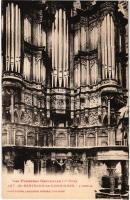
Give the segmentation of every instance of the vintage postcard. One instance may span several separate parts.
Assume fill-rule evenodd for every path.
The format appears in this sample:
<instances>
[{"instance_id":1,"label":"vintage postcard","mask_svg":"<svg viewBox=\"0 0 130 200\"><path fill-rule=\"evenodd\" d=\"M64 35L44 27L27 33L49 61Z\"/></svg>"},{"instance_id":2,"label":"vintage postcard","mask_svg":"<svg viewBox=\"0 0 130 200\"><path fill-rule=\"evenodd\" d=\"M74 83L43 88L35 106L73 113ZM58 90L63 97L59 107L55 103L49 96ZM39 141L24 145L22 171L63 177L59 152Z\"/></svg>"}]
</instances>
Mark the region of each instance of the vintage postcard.
<instances>
[{"instance_id":1,"label":"vintage postcard","mask_svg":"<svg viewBox=\"0 0 130 200\"><path fill-rule=\"evenodd\" d=\"M2 66L2 183L2 197L14 199L83 199L87 200L102 199L123 199L128 200L128 166L129 162L128 155L129 148L128 139L128 48L128 1L100 1L96 0L82 1L78 0L72 1L24 0L3 0L1 3L1 34L2 50L1 54Z\"/></svg>"}]
</instances>

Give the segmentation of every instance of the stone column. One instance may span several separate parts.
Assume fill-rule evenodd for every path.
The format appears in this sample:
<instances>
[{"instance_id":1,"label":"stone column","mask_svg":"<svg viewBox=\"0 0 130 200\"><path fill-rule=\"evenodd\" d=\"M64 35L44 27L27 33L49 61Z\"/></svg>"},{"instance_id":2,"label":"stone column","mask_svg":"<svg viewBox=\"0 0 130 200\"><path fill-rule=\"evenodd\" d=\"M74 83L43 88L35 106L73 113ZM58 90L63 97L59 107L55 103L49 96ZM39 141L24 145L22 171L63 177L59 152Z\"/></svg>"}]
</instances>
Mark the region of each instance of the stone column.
<instances>
[{"instance_id":1,"label":"stone column","mask_svg":"<svg viewBox=\"0 0 130 200\"><path fill-rule=\"evenodd\" d=\"M126 194L124 193L128 192L128 169L129 171L128 165L128 161L124 161L126 160L122 161L121 162L122 173L122 177L121 190L122 194Z\"/></svg>"},{"instance_id":2,"label":"stone column","mask_svg":"<svg viewBox=\"0 0 130 200\"><path fill-rule=\"evenodd\" d=\"M35 174L39 174L41 171L41 165L40 152L37 152L36 159L34 161L34 172Z\"/></svg>"},{"instance_id":3,"label":"stone column","mask_svg":"<svg viewBox=\"0 0 130 200\"><path fill-rule=\"evenodd\" d=\"M109 174L110 182L110 193L113 194L114 194L115 188L115 176L116 166L117 162L115 161L109 160L111 161L108 161L106 162L108 174Z\"/></svg>"},{"instance_id":4,"label":"stone column","mask_svg":"<svg viewBox=\"0 0 130 200\"><path fill-rule=\"evenodd\" d=\"M104 51L104 20L103 23L101 25L101 50L102 64L102 79L104 79L104 67L105 63L104 54L105 49Z\"/></svg>"},{"instance_id":5,"label":"stone column","mask_svg":"<svg viewBox=\"0 0 130 200\"><path fill-rule=\"evenodd\" d=\"M41 159L41 174L46 174L46 160L45 159Z\"/></svg>"},{"instance_id":6,"label":"stone column","mask_svg":"<svg viewBox=\"0 0 130 200\"><path fill-rule=\"evenodd\" d=\"M88 178L92 177L91 176L91 159L89 159L87 165L88 163Z\"/></svg>"}]
</instances>

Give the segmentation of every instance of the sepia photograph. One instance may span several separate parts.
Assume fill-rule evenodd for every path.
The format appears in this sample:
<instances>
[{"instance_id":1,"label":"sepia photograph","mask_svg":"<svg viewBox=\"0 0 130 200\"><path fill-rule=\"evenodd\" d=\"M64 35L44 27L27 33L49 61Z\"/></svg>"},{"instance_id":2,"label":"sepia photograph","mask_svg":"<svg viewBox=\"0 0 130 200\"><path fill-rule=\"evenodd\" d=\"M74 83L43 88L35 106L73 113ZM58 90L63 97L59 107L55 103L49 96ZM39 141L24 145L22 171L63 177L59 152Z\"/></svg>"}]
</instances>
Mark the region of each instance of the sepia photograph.
<instances>
[{"instance_id":1,"label":"sepia photograph","mask_svg":"<svg viewBox=\"0 0 130 200\"><path fill-rule=\"evenodd\" d=\"M128 85L129 74L128 63L128 1L71 0L62 1L36 0L2 0L1 5L1 41L2 47L1 51L2 108L2 194L3 198L22 199L83 199L87 200L102 199L114 199L129 200L129 145L128 134L129 130Z\"/></svg>"}]
</instances>

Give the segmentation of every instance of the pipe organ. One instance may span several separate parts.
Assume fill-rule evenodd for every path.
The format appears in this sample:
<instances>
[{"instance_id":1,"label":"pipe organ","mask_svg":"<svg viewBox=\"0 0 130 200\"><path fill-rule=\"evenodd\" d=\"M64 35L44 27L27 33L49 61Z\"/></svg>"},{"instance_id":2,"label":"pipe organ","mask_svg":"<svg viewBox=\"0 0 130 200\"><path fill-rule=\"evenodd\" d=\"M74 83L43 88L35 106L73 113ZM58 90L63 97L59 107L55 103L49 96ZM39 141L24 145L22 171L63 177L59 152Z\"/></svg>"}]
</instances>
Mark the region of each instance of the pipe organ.
<instances>
[{"instance_id":1,"label":"pipe organ","mask_svg":"<svg viewBox=\"0 0 130 200\"><path fill-rule=\"evenodd\" d=\"M103 79L116 79L116 73L115 56L115 30L114 26L113 17L109 14L106 15L108 16L105 16L101 25L101 38L102 56L102 75Z\"/></svg>"},{"instance_id":2,"label":"pipe organ","mask_svg":"<svg viewBox=\"0 0 130 200\"><path fill-rule=\"evenodd\" d=\"M21 12L19 6L14 4L15 3L8 3L6 7L6 43L6 71L10 71L20 73L21 61Z\"/></svg>"},{"instance_id":3,"label":"pipe organ","mask_svg":"<svg viewBox=\"0 0 130 200\"><path fill-rule=\"evenodd\" d=\"M59 84L59 87L68 87L69 85L69 74L68 51L69 50L68 43L69 42L68 39L69 38L68 33L68 20L66 15L66 11L60 8L61 9L56 10L55 16L55 20L52 24L52 87L58 87Z\"/></svg>"},{"instance_id":4,"label":"pipe organ","mask_svg":"<svg viewBox=\"0 0 130 200\"><path fill-rule=\"evenodd\" d=\"M89 19L89 15L79 14L71 15L73 8L71 8L69 16L68 13L67 8L57 7L49 24L47 29L47 22L46 24L45 13L42 17L41 9L39 14L26 13L24 17L21 18L21 10L20 5L13 3L6 3L6 11L4 19L6 20L5 30L6 34L6 48L5 57L6 67L5 71L10 71L19 73L23 72L23 77L29 81L45 82L47 71L45 62L46 58L43 58L43 51L48 51L48 60L51 59L51 69L49 73L50 78L51 87L69 87L70 77L70 70L73 71L74 79L74 86L79 87L86 84L97 84L101 76L103 81L107 79L118 81L121 77L121 64L116 63L116 57L117 37L119 40L119 51L121 51L122 39L121 30L118 31L115 25L115 20L111 11L104 15L98 22L93 19ZM21 61L21 50L23 47L22 42L24 40L26 49L22 49L22 53L25 50L24 61ZM91 57L96 56L95 64L90 68ZM76 63L74 65L73 69L70 69L70 60L74 59ZM69 38L73 38L73 48L70 45ZM83 57L81 58L81 53L86 55L83 62ZM29 51L29 45L32 45L33 49ZM21 35L21 29L23 25L23 35ZM73 49L73 54L69 52L71 48ZM38 55L40 51L41 59ZM86 61L85 65L81 64ZM101 70L97 69L101 68Z\"/></svg>"},{"instance_id":5,"label":"pipe organ","mask_svg":"<svg viewBox=\"0 0 130 200\"><path fill-rule=\"evenodd\" d=\"M118 124L118 110L125 105L126 92L127 90L126 85L127 57L125 44L127 19L118 10L118 1L93 1L22 1L8 0L3 2L2 17L2 52L3 68L2 81L4 101L3 100L4 138L4 146L19 146L24 149L29 146L27 155L31 147L31 152L39 151L39 156L44 147L43 155L38 157L36 153L31 160L40 158L39 163L44 158L46 163L48 161L45 154L48 153L51 163L51 151L54 151L56 158L55 148L58 148L59 155L62 157L59 146L62 146L62 152L66 147L64 159L70 158L76 150L78 157L75 164L80 161L80 166L84 162L80 157L83 151L85 151L86 159L94 158L90 151L86 153L91 148L101 149L112 144L115 149L118 142L125 146L124 140L117 141L116 132ZM36 149L33 151L35 145ZM70 151L74 148L73 152Z\"/></svg>"}]
</instances>

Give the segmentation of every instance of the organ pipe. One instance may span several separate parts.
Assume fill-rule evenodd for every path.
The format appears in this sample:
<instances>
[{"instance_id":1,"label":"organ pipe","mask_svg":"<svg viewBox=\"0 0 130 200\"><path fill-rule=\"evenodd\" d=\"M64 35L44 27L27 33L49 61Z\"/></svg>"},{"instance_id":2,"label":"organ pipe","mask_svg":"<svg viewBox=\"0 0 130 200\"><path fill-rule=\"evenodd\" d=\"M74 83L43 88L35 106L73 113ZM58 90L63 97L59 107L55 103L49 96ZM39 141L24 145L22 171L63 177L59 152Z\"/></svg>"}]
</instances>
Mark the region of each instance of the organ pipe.
<instances>
[{"instance_id":1,"label":"organ pipe","mask_svg":"<svg viewBox=\"0 0 130 200\"><path fill-rule=\"evenodd\" d=\"M54 44L55 36L54 27L54 23L53 21L52 30L52 68L55 69L55 58L54 53L55 55L54 48Z\"/></svg>"},{"instance_id":2,"label":"organ pipe","mask_svg":"<svg viewBox=\"0 0 130 200\"><path fill-rule=\"evenodd\" d=\"M19 18L18 29L18 42L19 40L18 45L18 59L19 57L18 66L18 73L20 73L20 62L21 48L21 17L20 8L18 11Z\"/></svg>"},{"instance_id":3,"label":"organ pipe","mask_svg":"<svg viewBox=\"0 0 130 200\"><path fill-rule=\"evenodd\" d=\"M104 31L103 26L104 22L104 20L101 26L101 45L102 59L102 77L104 80L104 64L105 66L104 57L104 33L103 35Z\"/></svg>"},{"instance_id":4,"label":"organ pipe","mask_svg":"<svg viewBox=\"0 0 130 200\"><path fill-rule=\"evenodd\" d=\"M107 39L108 53L108 67L111 66L111 53L110 50L111 52L110 45L110 38L111 40L110 33L110 16L108 13L107 18L107 31L108 35Z\"/></svg>"},{"instance_id":5,"label":"organ pipe","mask_svg":"<svg viewBox=\"0 0 130 200\"><path fill-rule=\"evenodd\" d=\"M66 18L65 11L63 11L63 15L64 25L64 56L63 65L63 69L66 70L66 57L67 53L66 52L67 48L66 37Z\"/></svg>"},{"instance_id":6,"label":"organ pipe","mask_svg":"<svg viewBox=\"0 0 130 200\"><path fill-rule=\"evenodd\" d=\"M112 17L111 18L111 47L112 55L111 53L112 57L112 78L115 78L115 45L114 47L115 40L115 36L114 25Z\"/></svg>"},{"instance_id":7,"label":"organ pipe","mask_svg":"<svg viewBox=\"0 0 130 200\"><path fill-rule=\"evenodd\" d=\"M6 8L6 70L9 71L10 69L10 6L8 3L8 6Z\"/></svg>"},{"instance_id":8,"label":"organ pipe","mask_svg":"<svg viewBox=\"0 0 130 200\"><path fill-rule=\"evenodd\" d=\"M15 4L11 3L11 71L14 71L14 5Z\"/></svg>"},{"instance_id":9,"label":"organ pipe","mask_svg":"<svg viewBox=\"0 0 130 200\"><path fill-rule=\"evenodd\" d=\"M18 69L18 44L19 40L18 42L18 37L15 37L15 68L17 73ZM18 11L18 7L16 4L15 17L15 32L17 36L18 32L18 25L17 27L18 23L18 14L17 9Z\"/></svg>"},{"instance_id":10,"label":"organ pipe","mask_svg":"<svg viewBox=\"0 0 130 200\"><path fill-rule=\"evenodd\" d=\"M105 42L104 46L105 44L105 63L106 67L108 63L107 60L107 18L105 16L104 26L105 38L104 36Z\"/></svg>"},{"instance_id":11,"label":"organ pipe","mask_svg":"<svg viewBox=\"0 0 130 200\"><path fill-rule=\"evenodd\" d=\"M67 44L66 51L66 62L67 62L66 66L66 70L68 70L68 41L69 43L68 38L68 19L67 22L67 37L66 35L67 39L66 46Z\"/></svg>"},{"instance_id":12,"label":"organ pipe","mask_svg":"<svg viewBox=\"0 0 130 200\"><path fill-rule=\"evenodd\" d=\"M54 67L57 71L58 69L58 65L57 61L58 57L58 11L56 11L56 14L55 19L56 17L55 22L55 34L54 32L55 37L54 35L55 39L54 42L55 40L54 45L55 59L55 65L54 66L56 67Z\"/></svg>"},{"instance_id":13,"label":"organ pipe","mask_svg":"<svg viewBox=\"0 0 130 200\"><path fill-rule=\"evenodd\" d=\"M60 9L59 12L59 72L61 72L62 68L62 9Z\"/></svg>"}]
</instances>

